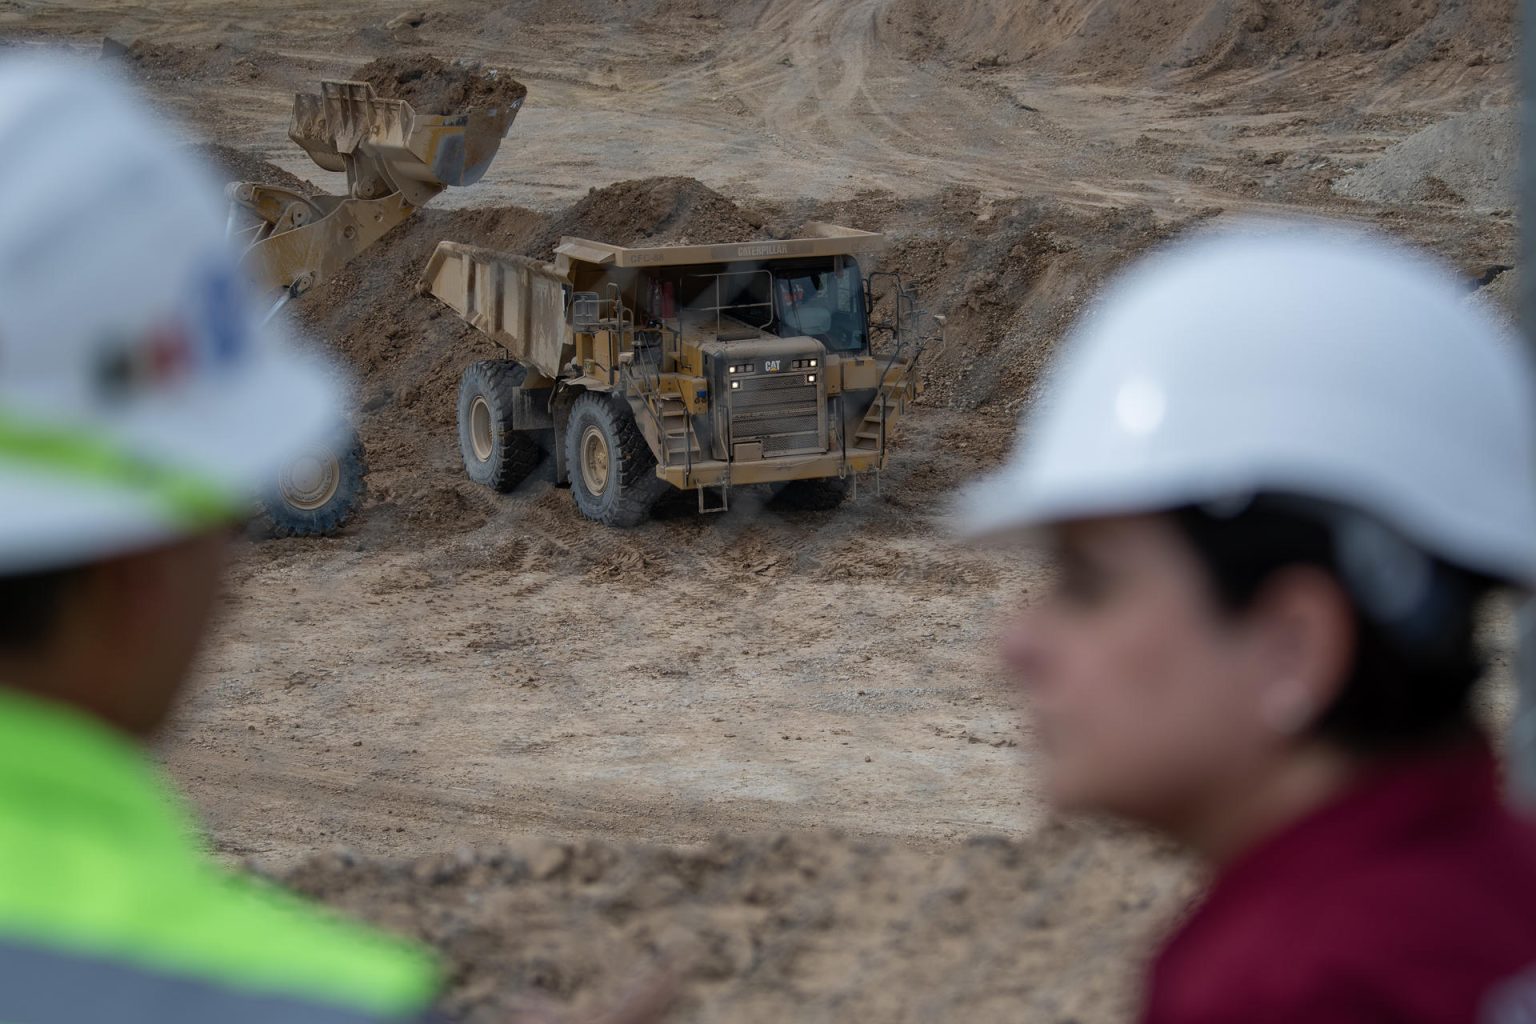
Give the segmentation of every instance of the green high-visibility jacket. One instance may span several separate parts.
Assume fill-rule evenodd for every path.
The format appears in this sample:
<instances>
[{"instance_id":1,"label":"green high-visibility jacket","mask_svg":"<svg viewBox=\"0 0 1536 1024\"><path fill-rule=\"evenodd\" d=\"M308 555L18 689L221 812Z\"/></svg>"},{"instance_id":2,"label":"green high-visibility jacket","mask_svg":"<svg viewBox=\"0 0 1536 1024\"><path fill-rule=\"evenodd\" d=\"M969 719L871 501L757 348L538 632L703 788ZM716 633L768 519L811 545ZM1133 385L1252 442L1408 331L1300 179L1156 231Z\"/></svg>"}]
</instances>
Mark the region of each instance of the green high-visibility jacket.
<instances>
[{"instance_id":1,"label":"green high-visibility jacket","mask_svg":"<svg viewBox=\"0 0 1536 1024\"><path fill-rule=\"evenodd\" d=\"M424 1015L436 988L436 968L427 954L329 915L266 884L224 872L203 854L190 819L143 751L126 736L79 712L0 687L0 1024L352 1024L417 1020Z\"/></svg>"}]
</instances>

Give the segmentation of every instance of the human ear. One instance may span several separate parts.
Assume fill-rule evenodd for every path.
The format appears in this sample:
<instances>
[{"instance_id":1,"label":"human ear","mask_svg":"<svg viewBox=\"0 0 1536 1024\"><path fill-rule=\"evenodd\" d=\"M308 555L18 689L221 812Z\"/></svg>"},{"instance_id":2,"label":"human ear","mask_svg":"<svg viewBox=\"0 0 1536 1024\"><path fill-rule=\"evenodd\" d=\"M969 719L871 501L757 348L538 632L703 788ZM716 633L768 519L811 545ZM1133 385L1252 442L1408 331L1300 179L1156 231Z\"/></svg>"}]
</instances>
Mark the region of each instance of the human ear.
<instances>
[{"instance_id":1,"label":"human ear","mask_svg":"<svg viewBox=\"0 0 1536 1024\"><path fill-rule=\"evenodd\" d=\"M1305 731L1337 698L1347 681L1354 654L1356 625L1352 604L1343 589L1329 574L1317 568L1300 566L1282 570L1266 583L1246 617L1259 664L1257 706L1260 719L1276 733L1295 736Z\"/></svg>"}]
</instances>

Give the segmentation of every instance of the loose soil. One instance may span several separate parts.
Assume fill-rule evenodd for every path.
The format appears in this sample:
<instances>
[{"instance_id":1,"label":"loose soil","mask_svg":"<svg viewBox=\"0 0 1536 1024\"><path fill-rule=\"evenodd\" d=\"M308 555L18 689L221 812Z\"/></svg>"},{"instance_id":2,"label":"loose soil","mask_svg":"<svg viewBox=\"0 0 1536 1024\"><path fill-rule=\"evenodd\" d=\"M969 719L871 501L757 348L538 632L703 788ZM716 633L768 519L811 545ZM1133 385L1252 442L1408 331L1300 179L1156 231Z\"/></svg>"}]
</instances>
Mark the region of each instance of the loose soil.
<instances>
[{"instance_id":1,"label":"loose soil","mask_svg":"<svg viewBox=\"0 0 1536 1024\"><path fill-rule=\"evenodd\" d=\"M682 995L668 1019L704 1022L966 1021L989 1022L1099 1020L1126 1016L1134 1005L1133 966L1192 889L1186 864L1174 849L1145 837L1082 827L1049 826L1026 841L981 836L936 855L842 834L718 837L695 848L677 849L588 839L574 842L535 840L481 850L465 849L410 863L332 854L314 858L279 877L291 887L442 950L456 986L441 1008L451 1020L491 1024L542 1011L589 1013L619 1004L646 978L669 973L681 980ZM1129 884L1104 884L1128 874Z\"/></svg>"},{"instance_id":2,"label":"loose soil","mask_svg":"<svg viewBox=\"0 0 1536 1024\"><path fill-rule=\"evenodd\" d=\"M133 40L132 73L232 177L346 187L286 139L293 90L357 73L424 108L497 101L476 90L528 83L527 104L482 182L444 194L291 311L295 324L350 369L373 474L365 514L339 538L243 544L189 700L158 751L208 822L213 847L339 906L433 943L450 961L449 1019L491 1020L543 998L574 1011L611 1001L630 977L668 960L684 979L677 1020L1128 1020L1141 959L1192 891L1189 867L1156 840L1099 826L1054 822L1040 802L1036 747L992 653L1000 624L1051 580L1034 554L961 545L947 531L954 492L1005 457L1050 352L1121 264L1177 235L1243 216L1331 216L1429 246L1464 274L1478 301L1508 304L1517 273L1505 150L1482 146L1482 113L1512 106L1512 3L1178 1L1170 4L899 0L442 2L420 11L377 0L345 4L187 0L172 9L104 0L0 10L0 43L98 49L103 34ZM719 517L674 502L633 532L596 528L544 477L500 497L465 480L453 426L457 375L497 350L414 284L434 245L445 237L544 258L567 233L632 245L787 237L813 218L888 233L893 244L874 268L900 272L948 327L924 355L927 392L899 434L889 470L837 513L794 513L744 493ZM1496 619L1490 717L1506 713L1509 629Z\"/></svg>"},{"instance_id":3,"label":"loose soil","mask_svg":"<svg viewBox=\"0 0 1536 1024\"><path fill-rule=\"evenodd\" d=\"M1407 0L1283 3L1266 0L1171 0L1153 5L1073 0L1050 4L1020 4L1004 0L898 0L885 11L886 24L917 56L939 54L995 65L1028 60L1090 73L1099 78L1136 78L1176 69L1216 70L1274 66L1286 60L1314 60L1369 55L1387 75L1417 71L1427 64L1508 59L1514 30L1514 6L1506 0L1451 0L1435 3Z\"/></svg>"},{"instance_id":4,"label":"loose soil","mask_svg":"<svg viewBox=\"0 0 1536 1024\"><path fill-rule=\"evenodd\" d=\"M205 162L218 179L229 182L248 182L285 188L312 195L320 191L315 184L240 149L218 143L201 143L190 147L199 158Z\"/></svg>"},{"instance_id":5,"label":"loose soil","mask_svg":"<svg viewBox=\"0 0 1536 1024\"><path fill-rule=\"evenodd\" d=\"M506 107L523 99L527 93L527 88L503 70L447 62L429 55L412 57L385 57L374 60L356 70L352 79L370 83L380 97L405 100L420 114L456 114L483 107Z\"/></svg>"}]
</instances>

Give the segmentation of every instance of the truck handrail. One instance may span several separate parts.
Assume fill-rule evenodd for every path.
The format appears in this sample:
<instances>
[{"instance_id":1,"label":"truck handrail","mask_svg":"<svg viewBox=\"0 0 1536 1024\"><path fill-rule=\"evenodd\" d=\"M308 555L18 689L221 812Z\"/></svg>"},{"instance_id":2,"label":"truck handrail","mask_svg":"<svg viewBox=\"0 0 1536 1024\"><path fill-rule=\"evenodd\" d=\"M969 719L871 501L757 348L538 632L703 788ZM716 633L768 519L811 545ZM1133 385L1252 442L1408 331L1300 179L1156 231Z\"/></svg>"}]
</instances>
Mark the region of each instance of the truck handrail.
<instances>
[{"instance_id":1,"label":"truck handrail","mask_svg":"<svg viewBox=\"0 0 1536 1024\"><path fill-rule=\"evenodd\" d=\"M943 320L929 313L919 305L915 293L906 286L899 271L873 271L866 278L866 312L873 307L874 280L878 277L891 277L895 290L894 298L895 314L894 323L881 325L894 337L895 347L881 370L876 400L880 403L879 451L883 459L888 443L887 424L888 400L897 390L889 379L890 372L910 342L905 336L903 320L921 322L924 317L935 320L942 334ZM922 335L911 339L912 357L902 384L910 387L910 378L918 372L918 364L926 347Z\"/></svg>"}]
</instances>

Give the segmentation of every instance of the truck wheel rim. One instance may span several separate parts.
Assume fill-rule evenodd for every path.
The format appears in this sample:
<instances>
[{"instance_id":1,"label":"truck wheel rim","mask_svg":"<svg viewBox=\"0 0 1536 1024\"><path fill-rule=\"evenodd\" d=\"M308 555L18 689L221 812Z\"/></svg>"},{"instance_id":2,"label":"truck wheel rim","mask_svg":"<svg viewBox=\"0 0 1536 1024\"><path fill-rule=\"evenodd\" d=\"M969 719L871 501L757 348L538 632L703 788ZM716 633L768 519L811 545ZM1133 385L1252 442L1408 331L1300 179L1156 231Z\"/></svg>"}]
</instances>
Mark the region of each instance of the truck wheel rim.
<instances>
[{"instance_id":1,"label":"truck wheel rim","mask_svg":"<svg viewBox=\"0 0 1536 1024\"><path fill-rule=\"evenodd\" d=\"M494 436L490 406L483 396L476 395L472 402L470 413L470 430L472 450L477 460L482 463L489 460L494 449Z\"/></svg>"},{"instance_id":2,"label":"truck wheel rim","mask_svg":"<svg viewBox=\"0 0 1536 1024\"><path fill-rule=\"evenodd\" d=\"M593 425L585 428L581 441L581 471L584 484L589 493L598 497L605 491L608 481L610 465L610 455L607 440L600 428Z\"/></svg>"},{"instance_id":3,"label":"truck wheel rim","mask_svg":"<svg viewBox=\"0 0 1536 1024\"><path fill-rule=\"evenodd\" d=\"M312 511L322 508L334 498L340 486L341 470L339 459L331 453L321 450L303 452L282 468L279 478L279 489L284 502L301 511Z\"/></svg>"}]
</instances>

